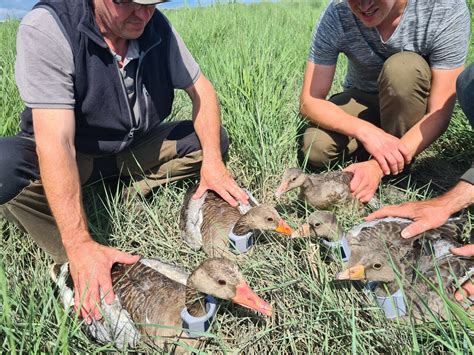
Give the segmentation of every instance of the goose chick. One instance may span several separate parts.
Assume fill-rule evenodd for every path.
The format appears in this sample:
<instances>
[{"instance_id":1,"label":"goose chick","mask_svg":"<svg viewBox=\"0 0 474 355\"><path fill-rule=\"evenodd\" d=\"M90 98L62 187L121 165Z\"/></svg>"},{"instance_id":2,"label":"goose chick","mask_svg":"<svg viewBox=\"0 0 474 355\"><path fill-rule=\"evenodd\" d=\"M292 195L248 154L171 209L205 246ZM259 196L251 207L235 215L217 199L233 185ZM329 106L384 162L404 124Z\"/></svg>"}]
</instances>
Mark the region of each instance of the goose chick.
<instances>
[{"instance_id":1,"label":"goose chick","mask_svg":"<svg viewBox=\"0 0 474 355\"><path fill-rule=\"evenodd\" d=\"M305 223L292 233L292 238L305 237L316 237L320 238L329 242L339 240L345 235L341 226L338 222L335 214L329 211L313 211L307 219L307 223Z\"/></svg>"},{"instance_id":2,"label":"goose chick","mask_svg":"<svg viewBox=\"0 0 474 355\"><path fill-rule=\"evenodd\" d=\"M190 197L194 194L196 187L188 191L181 212L180 227L183 240L190 246L195 249L202 248L206 254L213 257L222 256L233 259L235 255L231 250L229 246L229 235L232 233L237 236L242 236L255 230L264 231L272 231L286 235L291 235L292 230L279 214L274 207L268 204L257 205L255 201L249 206L232 207L215 192L209 191L198 200L194 200Z\"/></svg>"},{"instance_id":3,"label":"goose chick","mask_svg":"<svg viewBox=\"0 0 474 355\"><path fill-rule=\"evenodd\" d=\"M317 209L324 210L330 209L334 206L341 205L348 205L360 209L362 206L358 200L352 196L349 185L354 173L341 171L334 171L317 174L305 174L300 168L289 168L284 173L280 184L275 193L275 197L279 198L285 193L296 188L300 187L299 199L306 202L313 207Z\"/></svg>"},{"instance_id":4,"label":"goose chick","mask_svg":"<svg viewBox=\"0 0 474 355\"><path fill-rule=\"evenodd\" d=\"M380 297L388 297L396 293L401 287L405 296L406 304L410 304L412 314L417 321L428 320L432 313L445 320L447 316L445 303L436 290L441 287L445 289L447 296L455 301L453 294L459 284L458 280L468 273L470 269L474 268L474 260L455 256L449 253L449 249L459 245L457 241L461 233L461 229L457 222L450 222L439 228L428 231L415 238L405 239L400 236L401 230L409 224L410 220L395 218L387 218L365 223L353 229L346 234L351 250L347 269L335 276L340 280L363 280L379 282L374 293Z\"/></svg>"},{"instance_id":5,"label":"goose chick","mask_svg":"<svg viewBox=\"0 0 474 355\"><path fill-rule=\"evenodd\" d=\"M116 264L113 269L112 274L114 289L124 309L128 311L134 323L139 326L141 333L150 338L153 343L161 347L167 347L172 342L177 340L185 342L195 347L198 340L192 339L182 330L183 322L181 315L182 310L186 307L189 314L194 317L205 316L207 312L205 298L209 295L226 300L231 300L235 303L254 310L268 316L272 314L272 307L253 292L245 281L236 264L224 258L212 258L206 260L195 269L188 278L185 285L173 280L141 262L132 265Z\"/></svg>"}]
</instances>

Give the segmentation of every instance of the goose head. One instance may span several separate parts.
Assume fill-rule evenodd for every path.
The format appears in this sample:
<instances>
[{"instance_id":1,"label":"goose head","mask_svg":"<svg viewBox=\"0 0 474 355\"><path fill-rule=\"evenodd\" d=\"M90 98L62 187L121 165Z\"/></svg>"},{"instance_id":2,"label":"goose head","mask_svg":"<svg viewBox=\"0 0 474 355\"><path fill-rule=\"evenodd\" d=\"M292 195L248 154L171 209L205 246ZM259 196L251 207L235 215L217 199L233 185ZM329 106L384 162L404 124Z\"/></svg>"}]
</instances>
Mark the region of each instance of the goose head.
<instances>
[{"instance_id":1,"label":"goose head","mask_svg":"<svg viewBox=\"0 0 474 355\"><path fill-rule=\"evenodd\" d=\"M245 307L256 311L268 316L272 314L272 306L266 302L257 295L248 285L239 270L236 264L229 260L224 258L211 258L206 260L199 266L198 266L190 276L187 284L188 288L192 288L203 294L210 295L225 300L230 300L235 303Z\"/></svg>"},{"instance_id":2,"label":"goose head","mask_svg":"<svg viewBox=\"0 0 474 355\"><path fill-rule=\"evenodd\" d=\"M297 168L288 168L284 173L280 184L275 193L275 197L279 198L285 193L291 190L303 185L307 177L305 173L301 169Z\"/></svg>"},{"instance_id":3,"label":"goose head","mask_svg":"<svg viewBox=\"0 0 474 355\"><path fill-rule=\"evenodd\" d=\"M343 234L342 228L338 222L336 217L334 213L327 211L315 211L308 217L307 222L298 228L292 235L292 237L316 237L321 238L328 241L334 241L340 239Z\"/></svg>"},{"instance_id":4,"label":"goose head","mask_svg":"<svg viewBox=\"0 0 474 355\"><path fill-rule=\"evenodd\" d=\"M238 220L233 229L234 234L239 235L243 235L252 230L273 231L287 235L291 235L293 231L289 225L285 222L277 211L273 206L266 204L262 204L252 208Z\"/></svg>"},{"instance_id":5,"label":"goose head","mask_svg":"<svg viewBox=\"0 0 474 355\"><path fill-rule=\"evenodd\" d=\"M336 280L362 280L380 282L386 284L391 292L396 291L399 287L397 279L404 276L405 271L405 267L401 261L400 248L389 241L375 237L371 239L366 239L362 241L358 240L350 240L351 253L348 263L348 267L343 271L336 275Z\"/></svg>"}]
</instances>

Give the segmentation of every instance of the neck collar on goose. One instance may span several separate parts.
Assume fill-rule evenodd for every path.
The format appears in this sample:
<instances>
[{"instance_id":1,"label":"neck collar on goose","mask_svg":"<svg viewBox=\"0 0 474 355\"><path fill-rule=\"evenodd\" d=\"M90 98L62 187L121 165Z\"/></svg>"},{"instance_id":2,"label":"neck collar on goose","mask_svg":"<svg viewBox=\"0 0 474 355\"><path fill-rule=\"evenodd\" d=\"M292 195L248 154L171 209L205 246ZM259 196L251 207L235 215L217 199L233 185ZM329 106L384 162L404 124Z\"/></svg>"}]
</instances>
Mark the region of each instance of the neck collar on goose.
<instances>
[{"instance_id":1,"label":"neck collar on goose","mask_svg":"<svg viewBox=\"0 0 474 355\"><path fill-rule=\"evenodd\" d=\"M330 248L333 253L341 256L343 262L348 262L351 252L347 239L343 236L338 240L330 242L331 241L322 240L323 244Z\"/></svg>"},{"instance_id":2,"label":"neck collar on goose","mask_svg":"<svg viewBox=\"0 0 474 355\"><path fill-rule=\"evenodd\" d=\"M213 318L216 313L217 307L217 302L215 298L211 296L207 295L205 299L206 301L205 308L206 306L206 315L199 317L195 317L191 315L186 307L183 308L180 315L182 320L182 327L184 331L189 337L194 338L201 337L209 328Z\"/></svg>"},{"instance_id":3,"label":"neck collar on goose","mask_svg":"<svg viewBox=\"0 0 474 355\"><path fill-rule=\"evenodd\" d=\"M373 291L378 287L379 283L372 281L367 283L365 290L371 294L379 306L382 308L387 319L393 319L407 315L407 308L403 292L401 288L394 293L390 295L385 297L381 296L377 296Z\"/></svg>"},{"instance_id":4,"label":"neck collar on goose","mask_svg":"<svg viewBox=\"0 0 474 355\"><path fill-rule=\"evenodd\" d=\"M232 227L229 232L229 245L232 252L236 254L240 254L245 253L253 246L254 242L254 235L253 231L251 231L243 235L238 235L234 234L233 230L234 228Z\"/></svg>"}]
</instances>

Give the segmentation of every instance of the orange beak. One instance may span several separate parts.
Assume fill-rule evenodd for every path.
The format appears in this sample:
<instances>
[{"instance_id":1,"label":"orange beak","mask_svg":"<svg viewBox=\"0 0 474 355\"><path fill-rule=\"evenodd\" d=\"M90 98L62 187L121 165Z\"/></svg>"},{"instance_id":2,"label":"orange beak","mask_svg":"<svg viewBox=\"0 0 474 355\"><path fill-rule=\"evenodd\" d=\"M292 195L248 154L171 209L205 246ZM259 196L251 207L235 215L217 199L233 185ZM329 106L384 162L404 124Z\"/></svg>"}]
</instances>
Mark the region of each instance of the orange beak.
<instances>
[{"instance_id":1,"label":"orange beak","mask_svg":"<svg viewBox=\"0 0 474 355\"><path fill-rule=\"evenodd\" d=\"M293 238L307 237L311 236L310 224L306 223L302 225L296 230L294 231L293 232L291 236Z\"/></svg>"},{"instance_id":2,"label":"orange beak","mask_svg":"<svg viewBox=\"0 0 474 355\"><path fill-rule=\"evenodd\" d=\"M290 236L292 235L293 231L293 229L282 219L280 219L278 226L275 230L276 232Z\"/></svg>"},{"instance_id":3,"label":"orange beak","mask_svg":"<svg viewBox=\"0 0 474 355\"><path fill-rule=\"evenodd\" d=\"M275 193L276 198L280 198L286 191L287 193L289 183L287 182L282 182L280 186L277 189Z\"/></svg>"},{"instance_id":4,"label":"orange beak","mask_svg":"<svg viewBox=\"0 0 474 355\"><path fill-rule=\"evenodd\" d=\"M236 296L231 300L235 303L254 310L268 316L272 316L272 306L262 299L247 285L245 281L241 281L236 288Z\"/></svg>"},{"instance_id":5,"label":"orange beak","mask_svg":"<svg viewBox=\"0 0 474 355\"><path fill-rule=\"evenodd\" d=\"M364 280L365 278L365 267L362 265L356 265L343 271L337 274L336 277L337 280Z\"/></svg>"}]
</instances>

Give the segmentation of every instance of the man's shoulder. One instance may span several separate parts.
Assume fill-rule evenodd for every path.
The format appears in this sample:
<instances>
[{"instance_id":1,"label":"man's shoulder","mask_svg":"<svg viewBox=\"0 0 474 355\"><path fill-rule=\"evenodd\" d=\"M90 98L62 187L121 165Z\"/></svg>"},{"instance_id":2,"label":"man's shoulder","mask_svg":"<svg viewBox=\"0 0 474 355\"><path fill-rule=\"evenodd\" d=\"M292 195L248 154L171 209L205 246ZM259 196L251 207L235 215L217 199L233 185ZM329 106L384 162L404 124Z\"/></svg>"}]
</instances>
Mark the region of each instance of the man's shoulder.
<instances>
[{"instance_id":1,"label":"man's shoulder","mask_svg":"<svg viewBox=\"0 0 474 355\"><path fill-rule=\"evenodd\" d=\"M23 25L36 28L42 28L46 27L52 23L56 23L53 15L49 10L45 8L39 7L40 8L35 8L27 13L22 19L20 25Z\"/></svg>"},{"instance_id":2,"label":"man's shoulder","mask_svg":"<svg viewBox=\"0 0 474 355\"><path fill-rule=\"evenodd\" d=\"M459 9L467 9L467 5L465 0L423 0L425 1L408 0L413 2L415 10L427 11L431 13L443 12L450 11L455 11Z\"/></svg>"}]
</instances>

